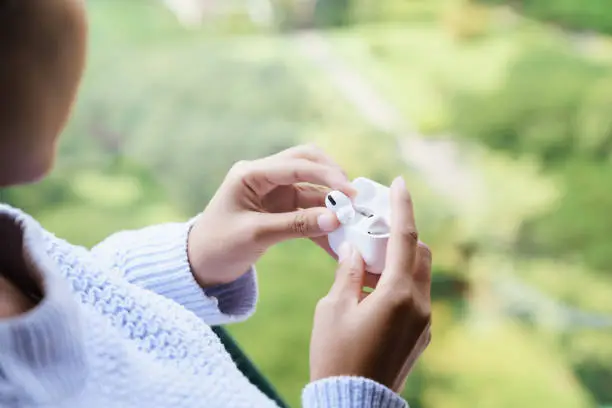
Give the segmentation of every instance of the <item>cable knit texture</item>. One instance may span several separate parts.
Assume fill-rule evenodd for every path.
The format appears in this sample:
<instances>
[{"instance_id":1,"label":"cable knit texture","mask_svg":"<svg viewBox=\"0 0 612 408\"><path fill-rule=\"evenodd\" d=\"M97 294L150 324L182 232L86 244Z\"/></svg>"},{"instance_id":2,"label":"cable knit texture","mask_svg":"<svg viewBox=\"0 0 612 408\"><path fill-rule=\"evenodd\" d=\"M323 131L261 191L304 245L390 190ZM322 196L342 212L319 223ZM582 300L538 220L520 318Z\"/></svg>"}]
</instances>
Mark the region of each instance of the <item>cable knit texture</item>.
<instances>
[{"instance_id":1,"label":"cable knit texture","mask_svg":"<svg viewBox=\"0 0 612 408\"><path fill-rule=\"evenodd\" d=\"M23 265L43 277L44 298L35 309L19 317L0 321L0 407L114 408L149 407L159 408L272 407L276 405L244 377L209 326L244 320L253 313L257 298L256 276L253 268L233 283L202 290L192 276L187 256L187 235L193 222L162 225L115 234L91 250L69 244L46 231L33 219L20 211L0 204L0 218L10 219L21 233ZM329 408L333 407L384 408L407 407L406 403L389 389L372 381L354 377L338 377L311 383L304 390L302 397L304 407ZM1 247L12 248L4 242L7 234L0 229Z\"/></svg>"}]
</instances>

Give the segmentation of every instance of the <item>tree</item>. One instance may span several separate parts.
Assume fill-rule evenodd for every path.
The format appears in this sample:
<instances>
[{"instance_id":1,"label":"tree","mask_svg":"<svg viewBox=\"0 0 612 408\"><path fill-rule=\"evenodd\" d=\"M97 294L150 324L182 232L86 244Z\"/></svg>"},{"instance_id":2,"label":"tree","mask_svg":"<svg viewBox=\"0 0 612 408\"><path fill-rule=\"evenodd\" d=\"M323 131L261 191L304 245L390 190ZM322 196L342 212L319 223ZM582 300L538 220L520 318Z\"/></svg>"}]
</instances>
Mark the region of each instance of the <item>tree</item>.
<instances>
[{"instance_id":1,"label":"tree","mask_svg":"<svg viewBox=\"0 0 612 408\"><path fill-rule=\"evenodd\" d=\"M612 152L612 78L603 68L564 51L548 47L531 49L519 57L512 67L502 88L490 95L463 95L456 100L454 123L460 134L508 154L535 157L541 164L545 172L555 177L562 194L557 206L546 213L524 221L517 243L519 250L531 253L535 252L562 257L579 257L592 267L605 271L612 262L612 242L609 238L612 230L609 214L612 203L612 190L601 188L609 182L612 172L609 162Z\"/></svg>"}]
</instances>

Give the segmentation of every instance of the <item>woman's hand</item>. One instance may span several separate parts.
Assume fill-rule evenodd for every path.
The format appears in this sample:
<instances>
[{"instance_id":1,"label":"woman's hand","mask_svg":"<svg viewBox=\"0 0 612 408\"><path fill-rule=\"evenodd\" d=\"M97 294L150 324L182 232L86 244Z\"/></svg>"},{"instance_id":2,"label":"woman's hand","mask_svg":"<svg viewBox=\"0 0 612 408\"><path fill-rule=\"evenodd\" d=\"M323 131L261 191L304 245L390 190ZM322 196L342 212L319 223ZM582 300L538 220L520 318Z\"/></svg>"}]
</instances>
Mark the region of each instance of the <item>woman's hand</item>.
<instances>
[{"instance_id":1,"label":"woman's hand","mask_svg":"<svg viewBox=\"0 0 612 408\"><path fill-rule=\"evenodd\" d=\"M306 237L310 238L333 256L325 236L338 227L339 223L334 213L325 208L325 197L330 188L342 191L352 197L355 193L347 177L339 166L315 146L298 146L260 160L236 163L207 207L197 220L189 235L188 250L189 260L197 280L202 287L232 282L246 272L270 246L288 239Z\"/></svg>"},{"instance_id":2,"label":"woman's hand","mask_svg":"<svg viewBox=\"0 0 612 408\"><path fill-rule=\"evenodd\" d=\"M398 392L403 388L407 376L417 359L430 342L430 319L431 253L426 245L419 242L414 218L411 198L402 179L397 179L392 186L392 222L385 269L377 283L371 284L371 275L366 275L362 258L355 249L347 246L342 248L339 267L334 284L328 295L319 302L316 310L310 352L311 381L334 376L359 376L372 379ZM364 286L376 287L372 293L363 292Z\"/></svg>"}]
</instances>

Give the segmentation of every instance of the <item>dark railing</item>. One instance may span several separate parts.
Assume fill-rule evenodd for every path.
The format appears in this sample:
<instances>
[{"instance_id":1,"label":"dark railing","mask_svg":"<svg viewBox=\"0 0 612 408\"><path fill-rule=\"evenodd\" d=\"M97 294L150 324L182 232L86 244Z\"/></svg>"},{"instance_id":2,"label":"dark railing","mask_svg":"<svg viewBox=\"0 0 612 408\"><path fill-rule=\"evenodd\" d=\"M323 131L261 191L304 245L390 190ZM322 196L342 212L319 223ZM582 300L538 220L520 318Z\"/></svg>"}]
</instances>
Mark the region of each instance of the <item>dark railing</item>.
<instances>
[{"instance_id":1,"label":"dark railing","mask_svg":"<svg viewBox=\"0 0 612 408\"><path fill-rule=\"evenodd\" d=\"M259 390L277 403L282 408L289 408L271 384L266 378L257 368L239 346L230 334L223 327L217 326L212 328L215 333L220 339L240 371L245 375L252 384L256 386Z\"/></svg>"}]
</instances>

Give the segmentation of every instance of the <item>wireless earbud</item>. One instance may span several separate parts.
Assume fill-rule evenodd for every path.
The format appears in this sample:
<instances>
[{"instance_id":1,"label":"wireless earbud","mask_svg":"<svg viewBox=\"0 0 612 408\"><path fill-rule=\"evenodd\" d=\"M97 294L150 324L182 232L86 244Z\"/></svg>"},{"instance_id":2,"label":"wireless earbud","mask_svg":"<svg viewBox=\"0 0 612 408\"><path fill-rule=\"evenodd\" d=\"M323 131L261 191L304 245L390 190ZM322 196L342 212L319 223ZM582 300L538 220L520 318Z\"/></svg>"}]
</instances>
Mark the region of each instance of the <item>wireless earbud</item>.
<instances>
[{"instance_id":1,"label":"wireless earbud","mask_svg":"<svg viewBox=\"0 0 612 408\"><path fill-rule=\"evenodd\" d=\"M387 244L390 233L390 193L389 188L366 178L357 178L352 183L357 193L356 197L352 200L340 191L333 191L326 196L326 206L336 214L341 224L337 230L329 234L328 239L332 250L337 253L342 244L348 241L358 249L365 262L367 271L373 273L380 273L384 270Z\"/></svg>"},{"instance_id":2,"label":"wireless earbud","mask_svg":"<svg viewBox=\"0 0 612 408\"><path fill-rule=\"evenodd\" d=\"M327 195L326 200L326 204L327 208L334 212L341 224L347 224L355 218L356 212L352 202L351 202L350 198L343 193L339 191L333 191Z\"/></svg>"}]
</instances>

